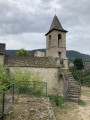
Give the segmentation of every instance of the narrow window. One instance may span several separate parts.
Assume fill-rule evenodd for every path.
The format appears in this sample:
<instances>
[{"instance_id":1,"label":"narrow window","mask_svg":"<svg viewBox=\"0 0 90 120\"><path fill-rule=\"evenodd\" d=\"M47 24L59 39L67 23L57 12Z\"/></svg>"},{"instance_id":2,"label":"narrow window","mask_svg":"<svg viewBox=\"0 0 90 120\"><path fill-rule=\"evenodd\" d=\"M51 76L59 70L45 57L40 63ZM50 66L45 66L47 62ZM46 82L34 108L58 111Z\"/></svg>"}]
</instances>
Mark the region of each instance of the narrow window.
<instances>
[{"instance_id":1,"label":"narrow window","mask_svg":"<svg viewBox=\"0 0 90 120\"><path fill-rule=\"evenodd\" d=\"M51 46L51 35L49 35L49 49Z\"/></svg>"},{"instance_id":2,"label":"narrow window","mask_svg":"<svg viewBox=\"0 0 90 120\"><path fill-rule=\"evenodd\" d=\"M61 57L61 52L58 52L58 57Z\"/></svg>"},{"instance_id":3,"label":"narrow window","mask_svg":"<svg viewBox=\"0 0 90 120\"><path fill-rule=\"evenodd\" d=\"M58 47L62 46L61 45L61 34L58 34Z\"/></svg>"}]
</instances>

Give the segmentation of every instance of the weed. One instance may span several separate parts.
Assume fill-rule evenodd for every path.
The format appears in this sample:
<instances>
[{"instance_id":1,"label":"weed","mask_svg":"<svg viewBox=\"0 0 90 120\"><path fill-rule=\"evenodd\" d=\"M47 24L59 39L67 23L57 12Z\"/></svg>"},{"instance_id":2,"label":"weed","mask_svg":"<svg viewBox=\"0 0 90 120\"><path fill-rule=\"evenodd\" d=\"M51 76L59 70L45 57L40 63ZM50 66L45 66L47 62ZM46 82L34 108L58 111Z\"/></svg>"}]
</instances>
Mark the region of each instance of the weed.
<instances>
[{"instance_id":1,"label":"weed","mask_svg":"<svg viewBox=\"0 0 90 120\"><path fill-rule=\"evenodd\" d=\"M78 103L78 105L83 106L87 105L86 104L83 100L79 100Z\"/></svg>"},{"instance_id":2,"label":"weed","mask_svg":"<svg viewBox=\"0 0 90 120\"><path fill-rule=\"evenodd\" d=\"M55 104L57 107L60 106L66 102L67 102L67 99L59 96L49 96L50 101L55 103Z\"/></svg>"}]
</instances>

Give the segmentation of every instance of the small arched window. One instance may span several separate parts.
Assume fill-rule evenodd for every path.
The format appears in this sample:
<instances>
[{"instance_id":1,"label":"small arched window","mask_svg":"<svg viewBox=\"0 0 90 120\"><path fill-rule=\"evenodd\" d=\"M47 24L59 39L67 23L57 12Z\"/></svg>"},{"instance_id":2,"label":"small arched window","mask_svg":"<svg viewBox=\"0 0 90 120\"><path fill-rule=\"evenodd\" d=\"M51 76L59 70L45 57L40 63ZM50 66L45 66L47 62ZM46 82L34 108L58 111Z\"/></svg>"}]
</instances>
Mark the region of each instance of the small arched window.
<instances>
[{"instance_id":1,"label":"small arched window","mask_svg":"<svg viewBox=\"0 0 90 120\"><path fill-rule=\"evenodd\" d=\"M61 34L58 34L58 47L61 47Z\"/></svg>"},{"instance_id":2,"label":"small arched window","mask_svg":"<svg viewBox=\"0 0 90 120\"><path fill-rule=\"evenodd\" d=\"M49 35L49 47L51 47L51 35Z\"/></svg>"}]
</instances>

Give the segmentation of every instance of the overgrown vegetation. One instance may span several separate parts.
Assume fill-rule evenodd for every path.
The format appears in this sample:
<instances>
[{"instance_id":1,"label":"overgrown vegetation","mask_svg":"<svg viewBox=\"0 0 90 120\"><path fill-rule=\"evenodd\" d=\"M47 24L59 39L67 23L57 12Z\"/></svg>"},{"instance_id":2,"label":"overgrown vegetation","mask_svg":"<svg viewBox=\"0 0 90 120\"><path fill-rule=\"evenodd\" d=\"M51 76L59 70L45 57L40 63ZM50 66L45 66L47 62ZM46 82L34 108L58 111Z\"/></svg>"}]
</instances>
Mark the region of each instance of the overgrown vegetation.
<instances>
[{"instance_id":1,"label":"overgrown vegetation","mask_svg":"<svg viewBox=\"0 0 90 120\"><path fill-rule=\"evenodd\" d=\"M43 82L42 81L43 77L40 77L38 71L37 73L33 73L33 72L27 70L26 72L25 70L22 72L23 71L18 68L20 67L16 67L12 70L14 71L10 73L8 73L8 66L2 67L4 66L0 66L0 89L4 89L6 87L11 84L14 84L19 82L20 86L20 91L18 92L23 93L32 93L30 94L34 93L34 86L35 88L35 92L39 97L40 93L41 95L46 86L44 85L47 85ZM28 81L33 81L31 82L26 82Z\"/></svg>"},{"instance_id":2,"label":"overgrown vegetation","mask_svg":"<svg viewBox=\"0 0 90 120\"><path fill-rule=\"evenodd\" d=\"M90 87L90 70L78 70L74 65L73 67L69 67L69 69L73 76L76 80L80 80L81 84L86 86Z\"/></svg>"},{"instance_id":3,"label":"overgrown vegetation","mask_svg":"<svg viewBox=\"0 0 90 120\"><path fill-rule=\"evenodd\" d=\"M75 58L74 62L74 66L78 69L80 69L84 68L83 61L83 59L81 58Z\"/></svg>"},{"instance_id":4,"label":"overgrown vegetation","mask_svg":"<svg viewBox=\"0 0 90 120\"><path fill-rule=\"evenodd\" d=\"M30 56L30 53L26 50L23 48L21 50L16 53L16 55L21 56Z\"/></svg>"},{"instance_id":5,"label":"overgrown vegetation","mask_svg":"<svg viewBox=\"0 0 90 120\"><path fill-rule=\"evenodd\" d=\"M0 65L0 89L2 89L9 85L10 83L10 77L8 73L8 66L6 66L4 67Z\"/></svg>"},{"instance_id":6,"label":"overgrown vegetation","mask_svg":"<svg viewBox=\"0 0 90 120\"><path fill-rule=\"evenodd\" d=\"M78 105L83 106L87 105L86 104L86 102L82 100L79 100L78 103Z\"/></svg>"},{"instance_id":7,"label":"overgrown vegetation","mask_svg":"<svg viewBox=\"0 0 90 120\"><path fill-rule=\"evenodd\" d=\"M54 96L56 95L52 96L49 96L50 101L56 105L58 107L65 103L66 101L67 103L67 99L59 96Z\"/></svg>"}]
</instances>

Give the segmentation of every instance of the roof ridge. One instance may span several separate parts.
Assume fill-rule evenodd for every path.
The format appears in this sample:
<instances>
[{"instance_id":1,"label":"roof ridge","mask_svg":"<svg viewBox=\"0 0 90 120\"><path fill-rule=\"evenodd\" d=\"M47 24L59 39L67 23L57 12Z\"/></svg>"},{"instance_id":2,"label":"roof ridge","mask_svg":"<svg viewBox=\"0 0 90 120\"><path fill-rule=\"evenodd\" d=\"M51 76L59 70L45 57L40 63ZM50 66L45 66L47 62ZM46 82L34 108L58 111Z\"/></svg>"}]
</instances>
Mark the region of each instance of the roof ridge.
<instances>
[{"instance_id":1,"label":"roof ridge","mask_svg":"<svg viewBox=\"0 0 90 120\"><path fill-rule=\"evenodd\" d=\"M57 16L55 15L53 19L49 30L47 34L46 32L46 35L52 31L52 30L56 30L64 32L67 32L62 26Z\"/></svg>"}]
</instances>

